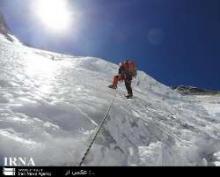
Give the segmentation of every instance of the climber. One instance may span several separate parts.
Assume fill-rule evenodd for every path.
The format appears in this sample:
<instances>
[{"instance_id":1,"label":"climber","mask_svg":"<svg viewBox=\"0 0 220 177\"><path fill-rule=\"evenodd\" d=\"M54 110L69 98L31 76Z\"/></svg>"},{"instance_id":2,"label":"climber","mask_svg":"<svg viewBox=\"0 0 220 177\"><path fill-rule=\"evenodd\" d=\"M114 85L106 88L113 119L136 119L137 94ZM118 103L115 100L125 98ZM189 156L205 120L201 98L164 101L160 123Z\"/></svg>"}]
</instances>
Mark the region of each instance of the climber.
<instances>
[{"instance_id":1,"label":"climber","mask_svg":"<svg viewBox=\"0 0 220 177\"><path fill-rule=\"evenodd\" d=\"M113 81L109 88L116 89L119 81L123 81L124 79L125 84L128 94L125 96L128 98L132 98L133 96L133 92L131 86L132 78L135 77L136 77L137 73L136 64L131 60L125 60L125 61L119 64L119 68L118 75L116 75L113 77Z\"/></svg>"}]
</instances>

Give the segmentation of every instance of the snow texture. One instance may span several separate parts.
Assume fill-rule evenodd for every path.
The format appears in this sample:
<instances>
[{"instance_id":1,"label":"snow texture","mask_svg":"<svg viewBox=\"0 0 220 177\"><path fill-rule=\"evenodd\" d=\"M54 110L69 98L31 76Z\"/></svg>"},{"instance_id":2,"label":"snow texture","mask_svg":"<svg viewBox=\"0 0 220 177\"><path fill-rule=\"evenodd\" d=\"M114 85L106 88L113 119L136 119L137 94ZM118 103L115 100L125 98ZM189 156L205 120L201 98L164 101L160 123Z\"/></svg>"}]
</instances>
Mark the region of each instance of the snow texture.
<instances>
[{"instance_id":1,"label":"snow texture","mask_svg":"<svg viewBox=\"0 0 220 177\"><path fill-rule=\"evenodd\" d=\"M104 60L92 57L76 57L38 50L8 42L2 34L0 37L0 160L4 157L32 157L37 165L45 166L49 165L78 166L111 102L114 97L115 91L106 87L111 83L113 75L117 73L118 66ZM126 92L124 84L120 83L108 118L101 130L83 165L88 166L186 166L220 165L220 96L182 96L175 91L153 79L142 71L138 71L138 77L132 81L132 85L134 92L134 98L130 100L123 98Z\"/></svg>"}]
</instances>

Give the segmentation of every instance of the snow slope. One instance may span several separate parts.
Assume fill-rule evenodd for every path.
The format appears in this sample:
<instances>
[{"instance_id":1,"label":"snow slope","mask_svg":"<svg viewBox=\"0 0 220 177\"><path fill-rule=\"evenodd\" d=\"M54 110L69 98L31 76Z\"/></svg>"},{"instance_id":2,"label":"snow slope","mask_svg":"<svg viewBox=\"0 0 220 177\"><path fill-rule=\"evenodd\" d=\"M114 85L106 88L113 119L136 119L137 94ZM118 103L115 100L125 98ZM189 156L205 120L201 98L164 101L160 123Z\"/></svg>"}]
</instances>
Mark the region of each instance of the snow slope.
<instances>
[{"instance_id":1,"label":"snow slope","mask_svg":"<svg viewBox=\"0 0 220 177\"><path fill-rule=\"evenodd\" d=\"M220 159L220 96L182 96L139 70L137 78L133 81L134 99L127 100L122 96L126 92L123 83L119 84L118 92L107 88L118 68L116 65L100 59L91 57L76 57L53 53L30 48L5 41L3 36L0 37L0 159L13 156L32 157L37 165L55 165L78 166L92 138L116 94L109 116L90 151L83 165L134 166L188 165L192 166L201 165L220 165ZM4 161L0 161L1 166Z\"/></svg>"}]
</instances>

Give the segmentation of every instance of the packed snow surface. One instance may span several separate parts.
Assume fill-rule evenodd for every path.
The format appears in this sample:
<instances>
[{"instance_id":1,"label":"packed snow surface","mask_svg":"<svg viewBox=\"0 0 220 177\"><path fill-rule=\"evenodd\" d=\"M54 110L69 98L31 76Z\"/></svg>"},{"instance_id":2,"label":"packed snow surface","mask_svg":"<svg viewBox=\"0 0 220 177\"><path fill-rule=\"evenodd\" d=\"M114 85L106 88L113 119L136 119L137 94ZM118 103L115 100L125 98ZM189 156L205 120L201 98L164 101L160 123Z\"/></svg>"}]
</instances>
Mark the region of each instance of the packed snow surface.
<instances>
[{"instance_id":1,"label":"packed snow surface","mask_svg":"<svg viewBox=\"0 0 220 177\"><path fill-rule=\"evenodd\" d=\"M106 121L88 154L83 165L90 166L157 166L182 165L187 166L210 165L220 165L220 96L182 96L168 87L158 82L140 70L137 77L133 81L134 98L130 100L124 98L125 91L124 83L120 83L116 91L106 87L111 83L113 75L117 73L118 66L104 60L92 57L74 57L30 48L10 42L0 35L0 159L7 157L32 157L37 165L45 166L50 165L78 166L99 125L103 119L115 95L115 98ZM4 161L0 160L1 166Z\"/></svg>"}]
</instances>

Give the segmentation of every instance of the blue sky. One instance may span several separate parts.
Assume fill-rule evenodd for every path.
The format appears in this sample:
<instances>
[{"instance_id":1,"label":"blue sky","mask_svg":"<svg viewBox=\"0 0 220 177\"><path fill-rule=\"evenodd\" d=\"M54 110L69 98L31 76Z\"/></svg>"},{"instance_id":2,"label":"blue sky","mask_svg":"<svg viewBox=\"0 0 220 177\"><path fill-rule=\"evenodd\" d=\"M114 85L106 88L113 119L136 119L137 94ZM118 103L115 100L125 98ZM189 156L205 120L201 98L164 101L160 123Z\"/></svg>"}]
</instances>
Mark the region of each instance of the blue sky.
<instances>
[{"instance_id":1,"label":"blue sky","mask_svg":"<svg viewBox=\"0 0 220 177\"><path fill-rule=\"evenodd\" d=\"M68 32L64 35L57 35L45 28L37 19L34 12L35 10L31 4L34 0L4 0L0 0L0 9L3 13L10 29L21 41L35 47L53 51L76 55L100 57L116 63L126 58L132 58L136 60L139 68L166 85L177 85L182 84L220 90L220 0L118 0L69 0L69 9L75 13L74 22Z\"/></svg>"}]
</instances>

